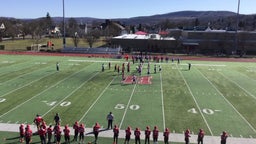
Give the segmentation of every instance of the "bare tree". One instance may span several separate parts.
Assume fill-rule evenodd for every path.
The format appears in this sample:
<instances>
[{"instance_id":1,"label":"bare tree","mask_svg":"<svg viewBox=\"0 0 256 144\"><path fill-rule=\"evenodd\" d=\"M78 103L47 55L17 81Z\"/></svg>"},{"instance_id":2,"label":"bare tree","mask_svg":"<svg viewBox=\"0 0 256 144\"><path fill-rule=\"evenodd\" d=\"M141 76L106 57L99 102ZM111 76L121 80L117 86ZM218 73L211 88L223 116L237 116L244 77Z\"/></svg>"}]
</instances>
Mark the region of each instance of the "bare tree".
<instances>
[{"instance_id":1,"label":"bare tree","mask_svg":"<svg viewBox=\"0 0 256 144\"><path fill-rule=\"evenodd\" d=\"M97 29L96 29L89 31L84 37L84 41L85 39L86 43L87 41L90 47L91 49L93 45L96 41L97 43L97 41L100 37L100 31Z\"/></svg>"}]
</instances>

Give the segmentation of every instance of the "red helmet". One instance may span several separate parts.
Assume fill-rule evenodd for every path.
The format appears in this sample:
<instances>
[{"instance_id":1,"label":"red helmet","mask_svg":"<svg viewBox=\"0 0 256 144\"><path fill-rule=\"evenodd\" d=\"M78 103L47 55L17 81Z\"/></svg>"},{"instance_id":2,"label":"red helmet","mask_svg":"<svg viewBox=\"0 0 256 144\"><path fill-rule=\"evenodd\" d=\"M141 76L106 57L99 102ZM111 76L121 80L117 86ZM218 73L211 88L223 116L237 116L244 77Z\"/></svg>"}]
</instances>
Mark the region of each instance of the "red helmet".
<instances>
[{"instance_id":1,"label":"red helmet","mask_svg":"<svg viewBox=\"0 0 256 144\"><path fill-rule=\"evenodd\" d=\"M151 127L147 126L146 129L149 129Z\"/></svg>"},{"instance_id":2,"label":"red helmet","mask_svg":"<svg viewBox=\"0 0 256 144\"><path fill-rule=\"evenodd\" d=\"M169 131L168 127L167 129L166 127L165 131Z\"/></svg>"}]
</instances>

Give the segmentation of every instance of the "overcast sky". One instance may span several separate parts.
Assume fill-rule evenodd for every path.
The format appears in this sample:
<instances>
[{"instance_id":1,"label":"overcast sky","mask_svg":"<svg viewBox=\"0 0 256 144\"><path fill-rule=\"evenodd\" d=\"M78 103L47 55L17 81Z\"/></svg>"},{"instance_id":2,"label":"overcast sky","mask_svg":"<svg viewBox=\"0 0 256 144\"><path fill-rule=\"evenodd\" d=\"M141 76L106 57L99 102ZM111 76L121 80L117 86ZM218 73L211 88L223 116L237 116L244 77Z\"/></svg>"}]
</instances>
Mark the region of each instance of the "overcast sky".
<instances>
[{"instance_id":1,"label":"overcast sky","mask_svg":"<svg viewBox=\"0 0 256 144\"><path fill-rule=\"evenodd\" d=\"M220 11L218 10L237 12L238 4L238 0L65 0L65 17L89 17L109 19L114 18L127 18L139 16L148 16L158 14L162 14L172 12L188 10L203 11L211 10L216 11ZM63 0L1 0L1 6L0 17L28 18L34 18L45 17L48 11L51 17L62 16L62 4ZM240 14L256 14L256 0L240 0Z\"/></svg>"}]
</instances>

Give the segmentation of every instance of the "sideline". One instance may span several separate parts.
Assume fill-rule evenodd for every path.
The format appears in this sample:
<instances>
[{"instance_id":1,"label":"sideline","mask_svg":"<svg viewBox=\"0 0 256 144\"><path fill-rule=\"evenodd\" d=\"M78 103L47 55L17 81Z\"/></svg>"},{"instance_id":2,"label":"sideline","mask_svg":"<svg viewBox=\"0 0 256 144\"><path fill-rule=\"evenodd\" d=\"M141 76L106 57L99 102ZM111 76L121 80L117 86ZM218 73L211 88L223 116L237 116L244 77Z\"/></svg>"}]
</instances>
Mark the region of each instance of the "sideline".
<instances>
[{"instance_id":1,"label":"sideline","mask_svg":"<svg viewBox=\"0 0 256 144\"><path fill-rule=\"evenodd\" d=\"M227 143L234 144L254 144L256 143L256 139L252 138L242 138L228 137L227 142ZM12 124L0 123L0 131L7 132L17 132L17 137L19 134L19 128L20 124ZM174 133L170 133L170 142L184 142L184 135L182 134ZM220 136L205 136L204 138L204 142L210 144L216 144L220 143ZM108 130L102 129L103 130L99 133L99 137L112 138L113 136L113 131L112 129ZM93 136L92 132L92 128L85 127L86 136ZM190 142L193 143L197 143L197 135L191 135ZM125 136L125 130L120 130L119 134L119 138L124 138ZM159 141L163 141L163 133L161 132L159 132ZM37 129L35 125L31 125L31 128L34 133ZM141 138L143 141L145 137L144 132L141 132ZM74 132L72 127L69 127L71 132L71 135L74 135ZM132 135L131 138L134 139L134 135Z\"/></svg>"}]
</instances>

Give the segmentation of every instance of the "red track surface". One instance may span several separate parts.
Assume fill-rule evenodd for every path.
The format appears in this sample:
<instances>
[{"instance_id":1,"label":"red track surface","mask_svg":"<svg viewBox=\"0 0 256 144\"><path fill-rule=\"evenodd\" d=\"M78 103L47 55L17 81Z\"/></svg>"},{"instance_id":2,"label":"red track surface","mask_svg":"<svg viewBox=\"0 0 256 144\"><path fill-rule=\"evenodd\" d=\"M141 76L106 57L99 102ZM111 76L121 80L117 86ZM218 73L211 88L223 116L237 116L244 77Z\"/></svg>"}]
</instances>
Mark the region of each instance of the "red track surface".
<instances>
[{"instance_id":1,"label":"red track surface","mask_svg":"<svg viewBox=\"0 0 256 144\"><path fill-rule=\"evenodd\" d=\"M68 56L85 57L93 57L110 58L115 57L115 55L103 54L81 54L63 53L56 53L38 52L20 52L4 51L0 51L0 54L13 55L17 54L18 55L34 55L51 56ZM189 60L206 61L218 61L235 62L256 62L256 58L235 58L211 57L205 57L187 56L169 56L171 59L171 57L175 58L179 58L183 60ZM128 57L131 58L131 56Z\"/></svg>"}]
</instances>

